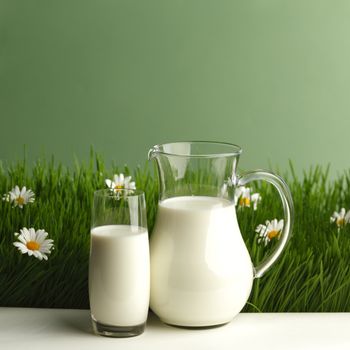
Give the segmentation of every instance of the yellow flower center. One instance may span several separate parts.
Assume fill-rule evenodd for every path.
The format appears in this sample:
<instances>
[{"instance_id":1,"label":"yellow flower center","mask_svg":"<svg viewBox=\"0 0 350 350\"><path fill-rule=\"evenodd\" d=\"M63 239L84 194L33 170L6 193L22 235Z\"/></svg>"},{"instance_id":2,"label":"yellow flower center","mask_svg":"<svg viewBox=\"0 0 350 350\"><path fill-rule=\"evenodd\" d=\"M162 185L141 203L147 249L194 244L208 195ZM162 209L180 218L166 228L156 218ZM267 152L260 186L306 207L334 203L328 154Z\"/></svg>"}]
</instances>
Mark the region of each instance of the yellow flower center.
<instances>
[{"instance_id":1,"label":"yellow flower center","mask_svg":"<svg viewBox=\"0 0 350 350\"><path fill-rule=\"evenodd\" d=\"M247 197L241 197L239 201L239 205L241 206L245 206L249 207L250 205L250 199Z\"/></svg>"},{"instance_id":2,"label":"yellow flower center","mask_svg":"<svg viewBox=\"0 0 350 350\"><path fill-rule=\"evenodd\" d=\"M279 231L275 230L271 230L273 231L270 231L267 235L270 240L278 236L279 235Z\"/></svg>"},{"instance_id":3,"label":"yellow flower center","mask_svg":"<svg viewBox=\"0 0 350 350\"><path fill-rule=\"evenodd\" d=\"M16 203L17 201L18 205L23 205L25 201L25 199L23 197L19 196L16 198Z\"/></svg>"},{"instance_id":4,"label":"yellow flower center","mask_svg":"<svg viewBox=\"0 0 350 350\"><path fill-rule=\"evenodd\" d=\"M35 250L39 250L40 248L40 244L35 241L30 241L26 243L26 247L30 250L34 251Z\"/></svg>"},{"instance_id":5,"label":"yellow flower center","mask_svg":"<svg viewBox=\"0 0 350 350\"><path fill-rule=\"evenodd\" d=\"M118 191L119 190L123 189L124 186L122 185L117 185L113 188Z\"/></svg>"},{"instance_id":6,"label":"yellow flower center","mask_svg":"<svg viewBox=\"0 0 350 350\"><path fill-rule=\"evenodd\" d=\"M345 219L343 218L338 218L336 222L337 226L340 227L345 225Z\"/></svg>"}]
</instances>

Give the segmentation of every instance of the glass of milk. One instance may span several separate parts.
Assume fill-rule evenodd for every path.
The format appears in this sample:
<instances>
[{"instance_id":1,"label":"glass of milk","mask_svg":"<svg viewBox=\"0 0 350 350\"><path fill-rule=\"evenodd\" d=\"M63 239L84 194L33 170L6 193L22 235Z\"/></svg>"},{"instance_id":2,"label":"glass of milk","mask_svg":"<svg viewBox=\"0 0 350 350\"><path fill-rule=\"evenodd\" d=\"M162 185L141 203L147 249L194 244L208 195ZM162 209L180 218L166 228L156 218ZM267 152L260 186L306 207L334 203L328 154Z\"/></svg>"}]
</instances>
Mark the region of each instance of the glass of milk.
<instances>
[{"instance_id":1,"label":"glass of milk","mask_svg":"<svg viewBox=\"0 0 350 350\"><path fill-rule=\"evenodd\" d=\"M143 334L148 313L150 293L150 261L145 199L143 191L137 190L109 190L99 190L95 192L93 204L89 269L89 296L92 322L95 333L106 336L115 337L128 337Z\"/></svg>"}]
</instances>

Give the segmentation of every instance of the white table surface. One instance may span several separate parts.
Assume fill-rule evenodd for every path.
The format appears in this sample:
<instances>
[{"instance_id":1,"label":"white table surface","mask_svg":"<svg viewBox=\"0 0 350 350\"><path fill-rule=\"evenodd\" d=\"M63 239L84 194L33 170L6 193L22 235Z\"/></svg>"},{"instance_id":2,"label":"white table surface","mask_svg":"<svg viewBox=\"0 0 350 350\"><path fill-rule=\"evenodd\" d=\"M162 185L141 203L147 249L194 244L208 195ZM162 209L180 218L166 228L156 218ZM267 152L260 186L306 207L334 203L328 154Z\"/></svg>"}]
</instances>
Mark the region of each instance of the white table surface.
<instances>
[{"instance_id":1,"label":"white table surface","mask_svg":"<svg viewBox=\"0 0 350 350\"><path fill-rule=\"evenodd\" d=\"M155 315L150 313L145 333L137 337L120 339L110 338L93 335L88 310L39 309L29 308L0 308L0 350L15 349L39 350L70 349L82 350L97 349L135 349L152 350L163 349L167 350L204 349L253 349L257 350L312 349L345 349L350 350L350 313L288 313L240 314L229 324L216 328L201 330L191 330L173 327L162 324Z\"/></svg>"}]
</instances>

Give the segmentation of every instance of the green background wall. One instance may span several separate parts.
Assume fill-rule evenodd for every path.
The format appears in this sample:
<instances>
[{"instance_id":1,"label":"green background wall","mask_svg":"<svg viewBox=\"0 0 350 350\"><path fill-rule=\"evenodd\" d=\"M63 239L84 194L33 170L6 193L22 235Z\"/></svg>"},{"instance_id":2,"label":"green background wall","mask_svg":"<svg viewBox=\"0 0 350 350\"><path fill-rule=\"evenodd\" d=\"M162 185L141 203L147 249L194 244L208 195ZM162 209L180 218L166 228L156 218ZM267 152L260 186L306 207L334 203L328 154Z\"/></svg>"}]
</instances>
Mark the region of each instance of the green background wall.
<instances>
[{"instance_id":1,"label":"green background wall","mask_svg":"<svg viewBox=\"0 0 350 350\"><path fill-rule=\"evenodd\" d=\"M241 166L247 168L279 165L282 170L287 167L288 159L292 159L299 170L314 164L331 164L333 173L349 167L350 89L350 2L346 0L329 1L317 0L250 0L245 1L203 0L0 0L0 159L11 160L22 156L24 143L31 160L41 154L55 154L56 158L70 164L75 153L79 158L86 158L91 145L108 160L133 165L144 162L149 147L155 143L186 139L223 140L240 144L244 149Z\"/></svg>"}]
</instances>

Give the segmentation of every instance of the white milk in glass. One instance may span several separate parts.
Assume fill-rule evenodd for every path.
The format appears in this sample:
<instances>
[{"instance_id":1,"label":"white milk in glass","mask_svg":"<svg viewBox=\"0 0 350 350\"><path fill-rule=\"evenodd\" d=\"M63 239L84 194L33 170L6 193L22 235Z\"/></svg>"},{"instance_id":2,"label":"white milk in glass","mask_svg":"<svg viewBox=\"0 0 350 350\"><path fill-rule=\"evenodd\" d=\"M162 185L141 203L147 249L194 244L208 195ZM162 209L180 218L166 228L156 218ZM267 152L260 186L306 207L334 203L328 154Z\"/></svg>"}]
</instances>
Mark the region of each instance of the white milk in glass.
<instances>
[{"instance_id":1,"label":"white milk in glass","mask_svg":"<svg viewBox=\"0 0 350 350\"><path fill-rule=\"evenodd\" d=\"M106 325L133 326L143 324L147 317L149 303L150 283L149 249L147 229L141 227L124 225L107 225L93 228L91 231L91 248L89 270L89 291L90 305L92 316L95 320Z\"/></svg>"},{"instance_id":2,"label":"white milk in glass","mask_svg":"<svg viewBox=\"0 0 350 350\"><path fill-rule=\"evenodd\" d=\"M176 325L187 326L204 326L229 322L244 306L251 290L253 278L253 268L251 260L241 235L237 221L234 204L225 199L201 196L186 196L167 199L159 203L156 223L151 238L151 308L164 322Z\"/></svg>"}]
</instances>

